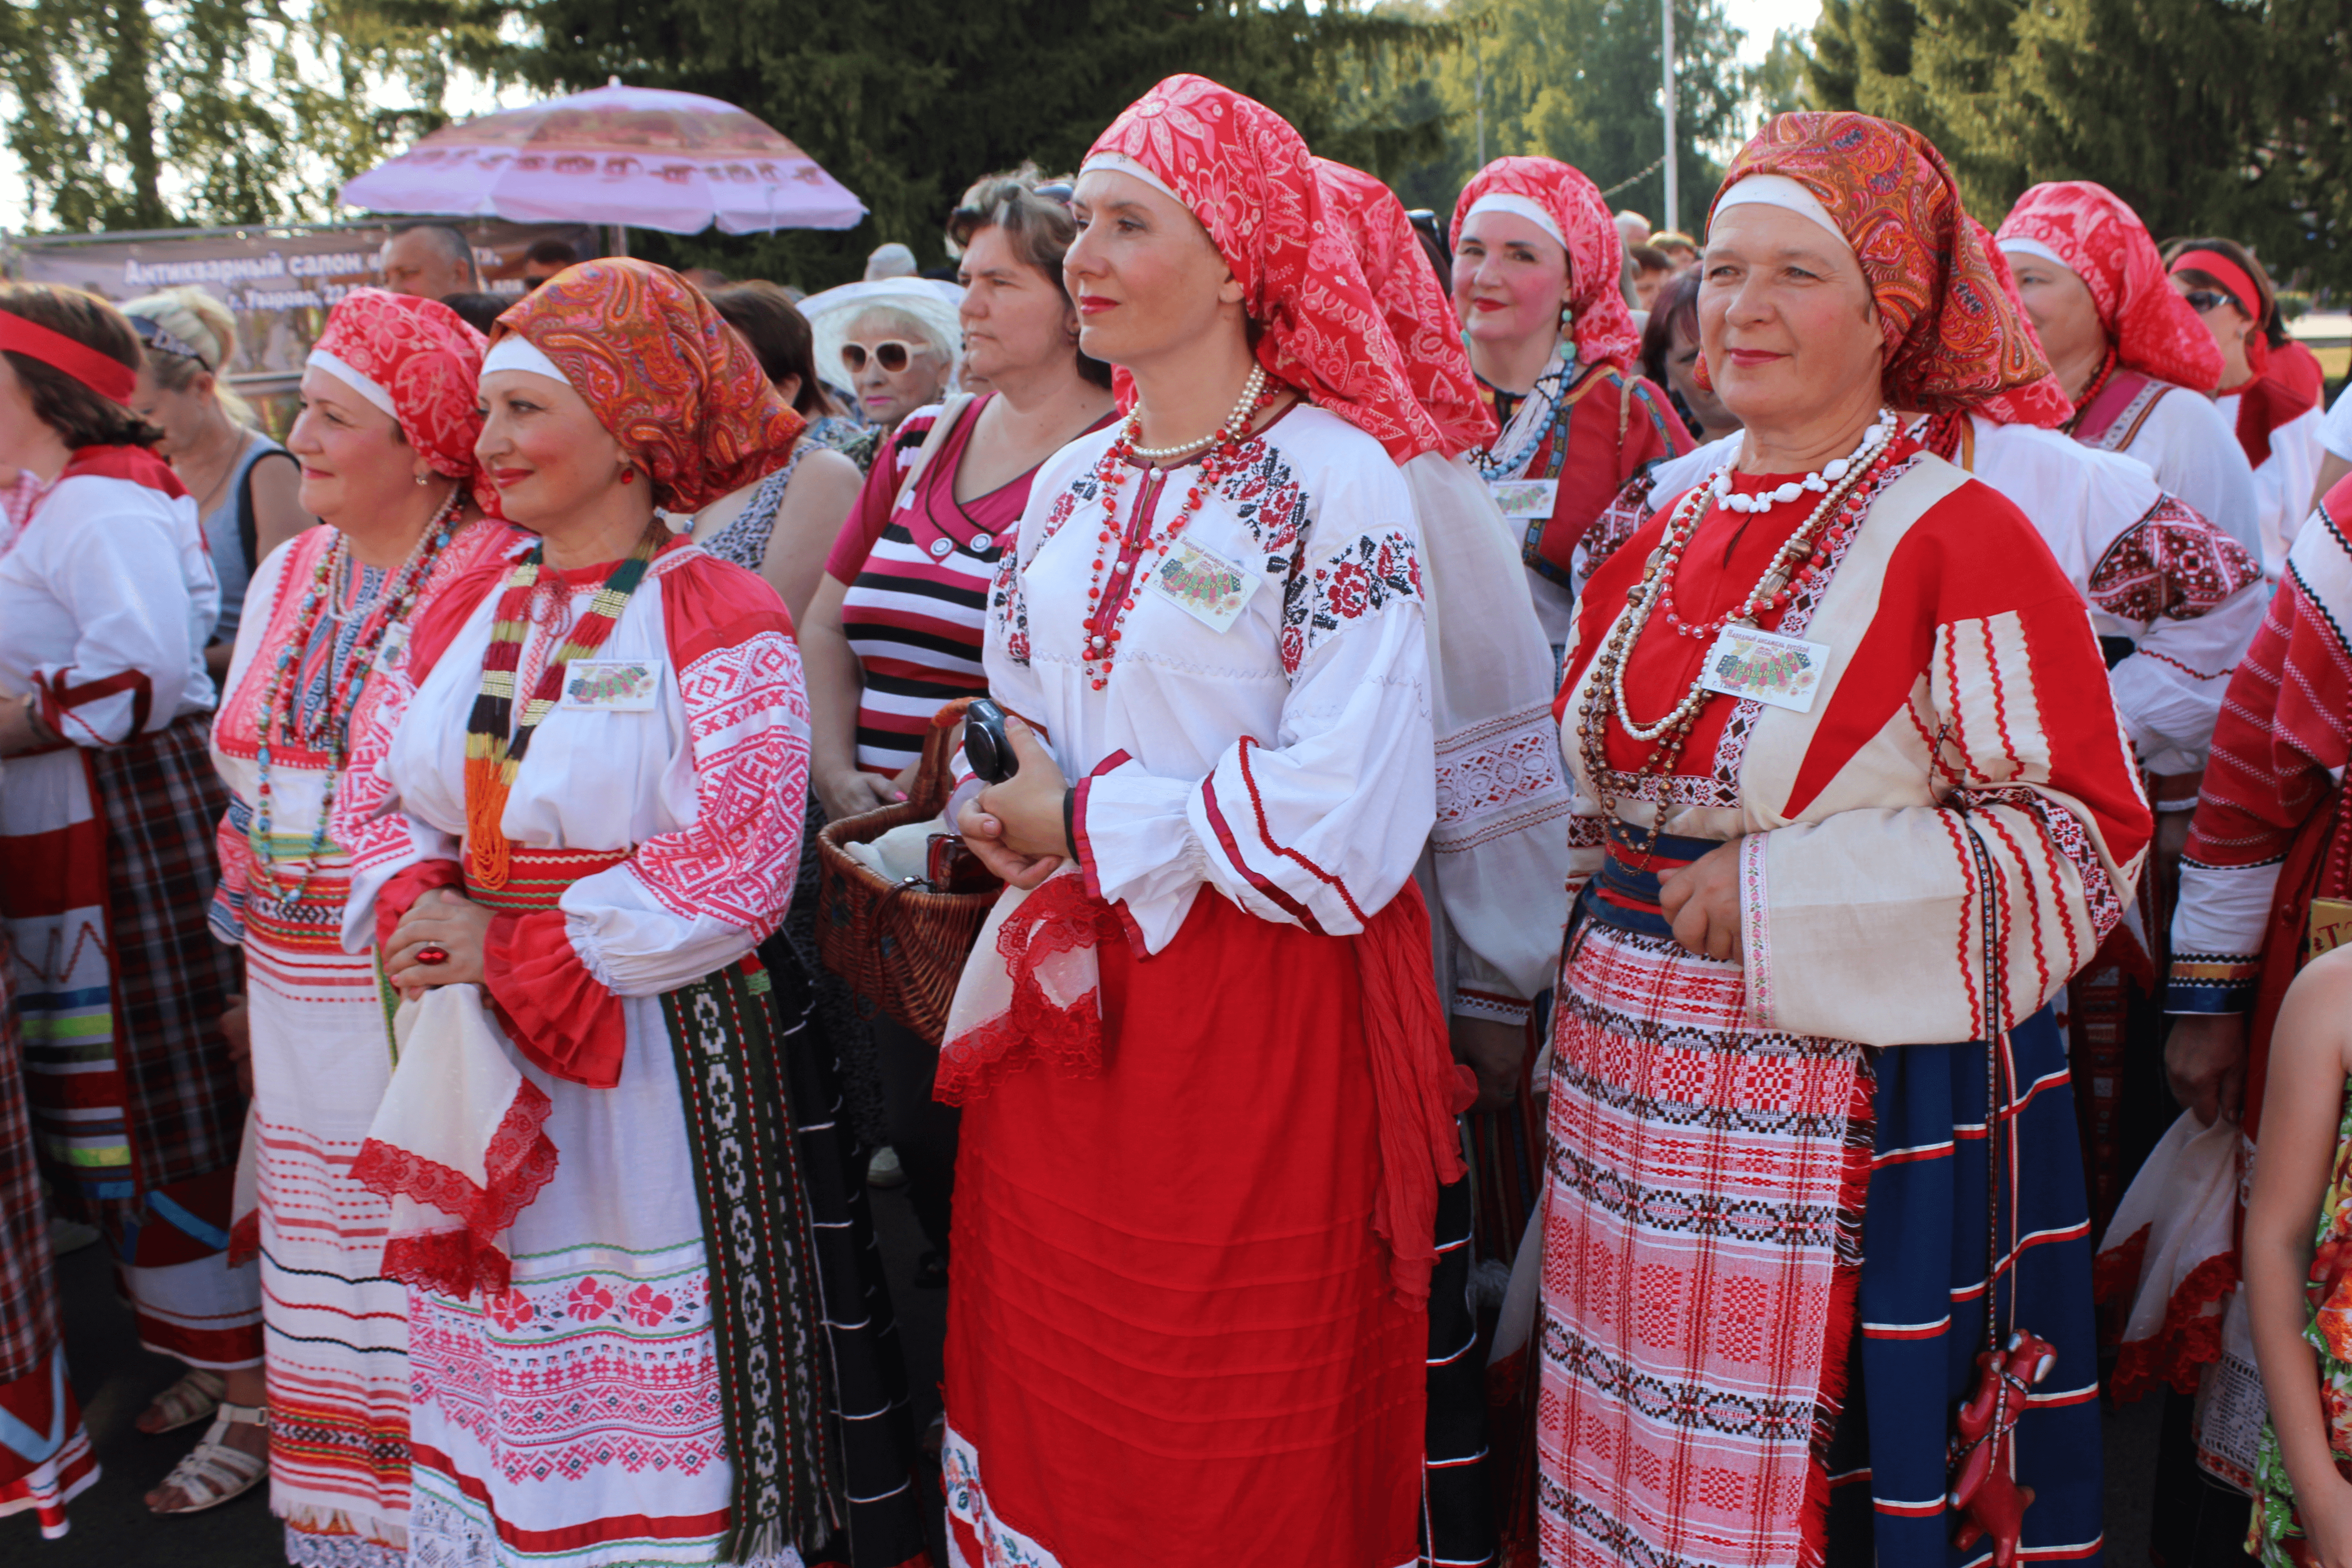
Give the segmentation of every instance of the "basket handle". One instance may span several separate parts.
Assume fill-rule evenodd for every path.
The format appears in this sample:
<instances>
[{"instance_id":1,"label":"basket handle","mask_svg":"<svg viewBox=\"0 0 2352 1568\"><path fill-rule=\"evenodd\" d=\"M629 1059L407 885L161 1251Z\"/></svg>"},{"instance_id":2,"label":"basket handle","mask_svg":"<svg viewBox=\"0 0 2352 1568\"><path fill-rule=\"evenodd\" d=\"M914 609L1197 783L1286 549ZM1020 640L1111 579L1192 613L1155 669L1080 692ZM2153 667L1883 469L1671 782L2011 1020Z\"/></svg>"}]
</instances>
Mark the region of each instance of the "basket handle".
<instances>
[{"instance_id":1,"label":"basket handle","mask_svg":"<svg viewBox=\"0 0 2352 1568\"><path fill-rule=\"evenodd\" d=\"M965 711L975 698L956 698L941 707L931 719L909 799L926 817L937 816L943 811L950 791L950 759L961 744L961 729Z\"/></svg>"}]
</instances>

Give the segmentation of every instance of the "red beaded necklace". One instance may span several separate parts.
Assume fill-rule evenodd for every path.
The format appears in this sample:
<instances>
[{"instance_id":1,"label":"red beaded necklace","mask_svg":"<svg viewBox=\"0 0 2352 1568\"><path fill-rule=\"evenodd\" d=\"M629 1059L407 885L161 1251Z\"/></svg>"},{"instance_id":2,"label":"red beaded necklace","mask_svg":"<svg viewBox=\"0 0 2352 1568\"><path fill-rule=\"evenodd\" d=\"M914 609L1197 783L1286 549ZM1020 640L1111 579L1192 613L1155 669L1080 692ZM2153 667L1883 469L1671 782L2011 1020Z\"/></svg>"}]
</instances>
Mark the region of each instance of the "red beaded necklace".
<instances>
[{"instance_id":1,"label":"red beaded necklace","mask_svg":"<svg viewBox=\"0 0 2352 1568\"><path fill-rule=\"evenodd\" d=\"M1093 690L1104 689L1113 666L1125 613L1134 607L1139 580L1149 574L1149 565L1132 568L1121 556L1120 491L1137 452L1141 414L1139 408L1129 417L1094 469L1103 510L1080 630L1085 668ZM1259 374L1231 416L1210 441L1181 509L1150 552L1152 563L1166 554L1213 489L1234 472L1252 437L1251 426L1257 414L1276 401L1283 389ZM1151 517L1142 512L1134 520L1138 546L1151 542ZM1115 574L1124 581L1113 587L1107 579ZM1102 614L1108 599L1110 613Z\"/></svg>"}]
</instances>

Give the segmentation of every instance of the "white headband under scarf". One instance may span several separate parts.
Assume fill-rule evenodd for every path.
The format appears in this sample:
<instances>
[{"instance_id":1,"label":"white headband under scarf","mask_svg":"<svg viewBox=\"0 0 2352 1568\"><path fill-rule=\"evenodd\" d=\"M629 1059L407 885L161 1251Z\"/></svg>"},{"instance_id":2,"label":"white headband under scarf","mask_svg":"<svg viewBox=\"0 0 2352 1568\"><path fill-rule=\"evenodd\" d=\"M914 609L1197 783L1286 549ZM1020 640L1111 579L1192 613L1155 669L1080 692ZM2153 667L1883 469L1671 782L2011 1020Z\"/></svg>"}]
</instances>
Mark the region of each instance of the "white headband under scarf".
<instances>
[{"instance_id":1,"label":"white headband under scarf","mask_svg":"<svg viewBox=\"0 0 2352 1568\"><path fill-rule=\"evenodd\" d=\"M1120 173L1143 182L1180 205L1190 206L1165 182L1146 165L1126 154L1115 152L1101 152L1090 155L1081 166L1080 175L1099 170Z\"/></svg>"},{"instance_id":2,"label":"white headband under scarf","mask_svg":"<svg viewBox=\"0 0 2352 1568\"><path fill-rule=\"evenodd\" d=\"M313 348L305 363L310 367L320 369L341 382L381 412L399 422L399 415L389 391L379 383L367 376L337 356L326 351Z\"/></svg>"},{"instance_id":3,"label":"white headband under scarf","mask_svg":"<svg viewBox=\"0 0 2352 1568\"><path fill-rule=\"evenodd\" d=\"M1465 216L1465 221L1488 212L1502 212L1521 217L1536 224L1556 242L1566 247L1567 242L1556 218L1540 204L1519 194L1497 191L1484 194L1474 202Z\"/></svg>"},{"instance_id":4,"label":"white headband under scarf","mask_svg":"<svg viewBox=\"0 0 2352 1568\"><path fill-rule=\"evenodd\" d=\"M1744 205L1766 205L1794 212L1810 219L1836 237L1851 253L1852 245L1822 204L1801 183L1786 174L1760 174L1745 177L1722 194L1714 208L1717 216L1732 207Z\"/></svg>"},{"instance_id":5,"label":"white headband under scarf","mask_svg":"<svg viewBox=\"0 0 2352 1568\"><path fill-rule=\"evenodd\" d=\"M2047 246L2037 240L2021 237L2000 238L1997 242L1999 247L2007 255L2024 255L2045 260L2069 271L2074 270L2066 261Z\"/></svg>"},{"instance_id":6,"label":"white headband under scarf","mask_svg":"<svg viewBox=\"0 0 2352 1568\"><path fill-rule=\"evenodd\" d=\"M526 337L518 332L509 331L490 347L482 363L482 374L507 370L528 372L570 385L569 379L559 366Z\"/></svg>"}]
</instances>

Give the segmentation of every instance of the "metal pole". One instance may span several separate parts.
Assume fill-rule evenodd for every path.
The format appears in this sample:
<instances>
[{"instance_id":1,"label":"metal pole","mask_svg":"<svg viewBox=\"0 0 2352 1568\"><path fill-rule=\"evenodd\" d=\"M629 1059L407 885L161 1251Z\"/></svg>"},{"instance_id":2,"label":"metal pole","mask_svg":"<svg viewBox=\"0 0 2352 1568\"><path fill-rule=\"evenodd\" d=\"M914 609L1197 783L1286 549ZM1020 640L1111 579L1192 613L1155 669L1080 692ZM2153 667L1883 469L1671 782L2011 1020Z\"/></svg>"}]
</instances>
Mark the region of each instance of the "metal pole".
<instances>
[{"instance_id":1,"label":"metal pole","mask_svg":"<svg viewBox=\"0 0 2352 1568\"><path fill-rule=\"evenodd\" d=\"M1662 100L1664 117L1664 225L1666 231L1679 231L1675 108L1675 55L1674 0L1660 0L1662 25Z\"/></svg>"},{"instance_id":2,"label":"metal pole","mask_svg":"<svg viewBox=\"0 0 2352 1568\"><path fill-rule=\"evenodd\" d=\"M1487 162L1486 157L1484 116L1484 83L1482 28L1479 19L1472 21L1475 70L1474 93L1477 167L1483 169Z\"/></svg>"}]
</instances>

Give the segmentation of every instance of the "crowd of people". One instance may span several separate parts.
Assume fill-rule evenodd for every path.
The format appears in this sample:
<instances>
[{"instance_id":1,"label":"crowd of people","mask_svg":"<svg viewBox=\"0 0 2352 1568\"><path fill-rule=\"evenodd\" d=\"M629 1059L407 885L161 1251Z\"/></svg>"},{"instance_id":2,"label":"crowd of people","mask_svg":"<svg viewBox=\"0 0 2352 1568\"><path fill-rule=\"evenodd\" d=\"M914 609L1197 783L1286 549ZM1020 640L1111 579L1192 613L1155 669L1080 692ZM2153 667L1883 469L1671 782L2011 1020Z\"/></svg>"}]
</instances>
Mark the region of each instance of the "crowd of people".
<instances>
[{"instance_id":1,"label":"crowd of people","mask_svg":"<svg viewBox=\"0 0 2352 1568\"><path fill-rule=\"evenodd\" d=\"M2222 236L2159 241L2096 184L2037 184L1990 227L1920 133L1858 113L1779 115L1734 160L1698 237L1656 233L1555 159L1498 158L1433 217L1214 81L1176 76L1128 109L1068 179L985 177L949 219L952 283L885 246L862 280L817 294L539 247L520 297L488 295L462 232L411 225L322 324L281 445L231 390L235 321L196 288L113 305L68 288L0 284L0 1498L55 1536L97 1472L59 1336L51 1233L102 1237L142 1345L184 1366L137 1426L203 1434L146 1504L170 1517L267 1489L292 1564L717 1564L990 1565L1811 1563L2097 1560L2104 1549L2100 1395L2168 1401L2154 1533L2168 1563L2352 1563L2352 398L2330 410L2259 258ZM906 805L930 781L931 834L1001 883L940 1031L918 1029L825 963L817 834ZM866 1193L903 1183L948 1306L941 1417L919 1433ZM967 708L1003 730L924 771Z\"/></svg>"}]
</instances>

